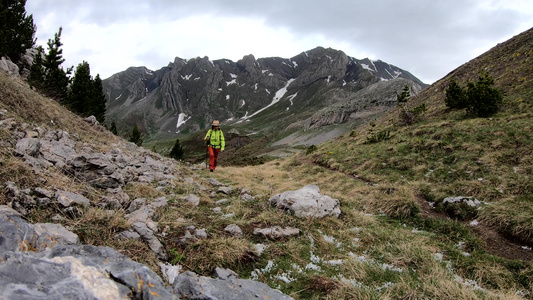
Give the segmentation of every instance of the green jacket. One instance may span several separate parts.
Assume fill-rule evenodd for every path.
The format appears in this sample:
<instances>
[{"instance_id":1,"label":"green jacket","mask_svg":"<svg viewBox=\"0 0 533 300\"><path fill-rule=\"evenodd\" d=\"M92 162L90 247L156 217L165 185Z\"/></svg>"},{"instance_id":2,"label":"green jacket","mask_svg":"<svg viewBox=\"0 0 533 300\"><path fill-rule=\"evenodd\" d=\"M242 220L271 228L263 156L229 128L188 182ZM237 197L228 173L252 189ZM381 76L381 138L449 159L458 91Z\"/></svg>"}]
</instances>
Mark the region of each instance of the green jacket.
<instances>
[{"instance_id":1,"label":"green jacket","mask_svg":"<svg viewBox=\"0 0 533 300\"><path fill-rule=\"evenodd\" d=\"M204 139L205 141L209 137L211 147L216 149L220 149L224 152L225 146L225 141L223 133L220 129L218 130L214 130L210 129L207 133Z\"/></svg>"}]
</instances>

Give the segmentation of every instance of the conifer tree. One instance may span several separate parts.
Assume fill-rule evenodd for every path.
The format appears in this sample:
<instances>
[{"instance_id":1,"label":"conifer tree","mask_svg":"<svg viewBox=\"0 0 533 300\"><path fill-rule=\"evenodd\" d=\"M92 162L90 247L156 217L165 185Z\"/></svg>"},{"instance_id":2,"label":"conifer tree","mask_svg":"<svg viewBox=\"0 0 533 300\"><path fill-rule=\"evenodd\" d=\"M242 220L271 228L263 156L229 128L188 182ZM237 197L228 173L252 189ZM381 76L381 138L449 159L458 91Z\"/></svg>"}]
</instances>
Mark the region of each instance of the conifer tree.
<instances>
[{"instance_id":1,"label":"conifer tree","mask_svg":"<svg viewBox=\"0 0 533 300\"><path fill-rule=\"evenodd\" d=\"M110 130L112 134L113 133L115 135L119 134L118 133L115 120L113 120L111 124Z\"/></svg>"},{"instance_id":2,"label":"conifer tree","mask_svg":"<svg viewBox=\"0 0 533 300\"><path fill-rule=\"evenodd\" d=\"M448 87L446 91L446 95L445 102L446 106L452 108L456 108L461 109L466 107L468 103L467 100L465 92L463 90L454 79L451 79Z\"/></svg>"},{"instance_id":3,"label":"conifer tree","mask_svg":"<svg viewBox=\"0 0 533 300\"><path fill-rule=\"evenodd\" d=\"M17 62L24 53L26 49L32 48L35 44L36 39L35 38L36 27L33 22L33 16L31 15L27 16L25 9L26 0L2 0L0 3L0 56L8 56L13 62Z\"/></svg>"},{"instance_id":4,"label":"conifer tree","mask_svg":"<svg viewBox=\"0 0 533 300\"><path fill-rule=\"evenodd\" d=\"M42 47L43 46L39 46L36 48L37 52L34 58L33 63L30 69L30 73L27 79L30 86L34 87L38 90L43 90L45 72L43 64L44 51Z\"/></svg>"},{"instance_id":5,"label":"conifer tree","mask_svg":"<svg viewBox=\"0 0 533 300\"><path fill-rule=\"evenodd\" d=\"M132 135L131 133L130 139L129 141L134 143L139 146L142 145L143 140L142 140L140 131L136 123L132 130Z\"/></svg>"},{"instance_id":6,"label":"conifer tree","mask_svg":"<svg viewBox=\"0 0 533 300\"><path fill-rule=\"evenodd\" d=\"M177 139L169 155L172 158L179 160L183 158L184 151L179 139Z\"/></svg>"},{"instance_id":7,"label":"conifer tree","mask_svg":"<svg viewBox=\"0 0 533 300\"><path fill-rule=\"evenodd\" d=\"M65 71L61 66L65 60L62 55L63 51L61 48L62 44L60 39L62 31L62 27L60 27L58 32L54 36L54 40L48 39L48 52L45 56L43 64L45 70L44 85L44 93L48 96L61 101L65 100L67 96L68 86L70 82L69 74L70 75L73 68L69 68Z\"/></svg>"},{"instance_id":8,"label":"conifer tree","mask_svg":"<svg viewBox=\"0 0 533 300\"><path fill-rule=\"evenodd\" d=\"M69 91L68 96L66 99L65 103L68 108L74 112L82 116L88 116L89 105L91 101L93 85L92 80L90 73L90 65L84 61L78 65L75 71Z\"/></svg>"},{"instance_id":9,"label":"conifer tree","mask_svg":"<svg viewBox=\"0 0 533 300\"><path fill-rule=\"evenodd\" d=\"M102 124L105 122L106 104L107 101L103 91L102 81L98 73L92 83L92 88L90 105L89 112L90 114L95 116L98 121Z\"/></svg>"},{"instance_id":10,"label":"conifer tree","mask_svg":"<svg viewBox=\"0 0 533 300\"><path fill-rule=\"evenodd\" d=\"M405 85L401 93L399 94L396 93L397 97L398 104L399 103L403 103L407 102L407 101L410 96L410 89L408 85Z\"/></svg>"}]
</instances>

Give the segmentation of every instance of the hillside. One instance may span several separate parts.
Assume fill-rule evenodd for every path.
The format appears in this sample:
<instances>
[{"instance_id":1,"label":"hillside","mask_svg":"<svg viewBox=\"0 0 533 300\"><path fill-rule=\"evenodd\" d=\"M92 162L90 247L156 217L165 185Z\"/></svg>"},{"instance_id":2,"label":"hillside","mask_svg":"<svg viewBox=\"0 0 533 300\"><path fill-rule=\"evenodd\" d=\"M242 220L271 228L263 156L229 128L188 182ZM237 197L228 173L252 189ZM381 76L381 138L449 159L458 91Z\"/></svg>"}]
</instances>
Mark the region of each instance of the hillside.
<instances>
[{"instance_id":1,"label":"hillside","mask_svg":"<svg viewBox=\"0 0 533 300\"><path fill-rule=\"evenodd\" d=\"M352 131L316 147L301 144L305 151L290 157L247 167L221 166L212 174L204 166L175 162L115 137L96 123L78 118L53 101L36 94L23 82L0 73L0 207L0 296L9 299L39 297L92 299L96 298L171 299L184 296L193 299L363 299L527 299L533 296L533 280L532 141L532 29L461 66L407 102L412 107L424 102L429 109L421 121L409 126L399 125L395 109L368 125L347 128ZM482 68L489 72L505 96L502 111L490 118L471 118L462 111L444 108L444 92L452 76L462 85L476 78ZM374 140L376 132L390 131Z\"/></svg>"}]
</instances>

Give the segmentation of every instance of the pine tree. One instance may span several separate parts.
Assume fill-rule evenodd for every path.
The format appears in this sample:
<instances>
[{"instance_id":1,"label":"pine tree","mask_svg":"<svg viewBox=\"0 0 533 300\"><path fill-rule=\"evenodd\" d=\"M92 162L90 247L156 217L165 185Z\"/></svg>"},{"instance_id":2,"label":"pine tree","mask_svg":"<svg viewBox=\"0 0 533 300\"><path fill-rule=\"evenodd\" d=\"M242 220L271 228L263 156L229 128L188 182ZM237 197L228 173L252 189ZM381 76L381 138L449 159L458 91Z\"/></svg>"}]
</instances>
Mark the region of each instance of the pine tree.
<instances>
[{"instance_id":1,"label":"pine tree","mask_svg":"<svg viewBox=\"0 0 533 300\"><path fill-rule=\"evenodd\" d=\"M410 96L410 89L408 85L405 85L401 93L401 94L396 93L397 97L397 99L398 103L403 103L407 102L407 101Z\"/></svg>"},{"instance_id":2,"label":"pine tree","mask_svg":"<svg viewBox=\"0 0 533 300\"><path fill-rule=\"evenodd\" d=\"M43 61L44 51L41 45L36 48L37 51L30 69L30 73L27 79L30 86L34 87L38 90L42 90L44 85L44 80L45 70L43 65Z\"/></svg>"},{"instance_id":3,"label":"pine tree","mask_svg":"<svg viewBox=\"0 0 533 300\"><path fill-rule=\"evenodd\" d=\"M113 120L111 124L110 130L114 135L118 135L118 133L115 120Z\"/></svg>"},{"instance_id":4,"label":"pine tree","mask_svg":"<svg viewBox=\"0 0 533 300\"><path fill-rule=\"evenodd\" d=\"M502 102L502 98L501 94L498 90L491 87L494 83L493 79L488 73L483 72L479 77L476 83L469 82L467 85L467 89L466 93L468 98L467 112L478 117L488 117L498 112L499 106Z\"/></svg>"},{"instance_id":5,"label":"pine tree","mask_svg":"<svg viewBox=\"0 0 533 300\"><path fill-rule=\"evenodd\" d=\"M91 101L89 110L91 115L94 115L98 121L103 125L105 121L106 105L107 100L103 92L102 81L98 73L92 83Z\"/></svg>"},{"instance_id":6,"label":"pine tree","mask_svg":"<svg viewBox=\"0 0 533 300\"><path fill-rule=\"evenodd\" d=\"M62 101L66 99L70 80L69 76L72 71L72 67L65 71L61 66L65 60L62 56L63 51L61 48L62 44L60 40L62 31L62 27L60 27L58 33L55 34L53 42L50 38L48 41L48 52L45 56L43 64L45 70L44 87L45 87L43 91L46 95L57 100L61 100Z\"/></svg>"},{"instance_id":7,"label":"pine tree","mask_svg":"<svg viewBox=\"0 0 533 300\"><path fill-rule=\"evenodd\" d=\"M446 91L446 95L445 102L446 106L452 108L456 108L461 109L466 107L468 103L467 102L466 94L463 90L457 83L454 79L452 79Z\"/></svg>"},{"instance_id":8,"label":"pine tree","mask_svg":"<svg viewBox=\"0 0 533 300\"><path fill-rule=\"evenodd\" d=\"M68 108L74 112L80 115L85 117L90 115L88 112L91 100L93 87L92 79L90 73L90 65L84 61L78 65L75 71L69 90L68 95L66 98L65 103Z\"/></svg>"},{"instance_id":9,"label":"pine tree","mask_svg":"<svg viewBox=\"0 0 533 300\"><path fill-rule=\"evenodd\" d=\"M143 140L142 140L140 131L137 125L136 124L133 128L131 136L129 141L134 143L139 146L142 145Z\"/></svg>"},{"instance_id":10,"label":"pine tree","mask_svg":"<svg viewBox=\"0 0 533 300\"><path fill-rule=\"evenodd\" d=\"M177 139L169 155L172 158L179 160L183 158L184 151L180 142L179 139Z\"/></svg>"},{"instance_id":11,"label":"pine tree","mask_svg":"<svg viewBox=\"0 0 533 300\"><path fill-rule=\"evenodd\" d=\"M33 16L31 15L27 16L25 9L26 0L2 0L0 3L0 56L8 56L12 61L17 62L24 53L26 49L32 48L35 44L36 39L35 38L36 27L33 22Z\"/></svg>"}]
</instances>

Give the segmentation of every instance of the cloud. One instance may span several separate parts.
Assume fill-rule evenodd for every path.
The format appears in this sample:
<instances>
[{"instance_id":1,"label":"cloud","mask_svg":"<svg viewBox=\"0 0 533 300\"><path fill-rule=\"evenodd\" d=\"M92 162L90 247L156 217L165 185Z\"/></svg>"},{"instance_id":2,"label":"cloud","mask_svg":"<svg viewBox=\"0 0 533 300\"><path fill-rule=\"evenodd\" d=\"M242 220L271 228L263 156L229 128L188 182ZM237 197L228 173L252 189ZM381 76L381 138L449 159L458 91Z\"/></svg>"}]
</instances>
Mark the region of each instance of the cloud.
<instances>
[{"instance_id":1,"label":"cloud","mask_svg":"<svg viewBox=\"0 0 533 300\"><path fill-rule=\"evenodd\" d=\"M105 78L130 66L144 65L154 70L165 66L177 56L187 58L208 56L212 59L228 58L235 61L251 53L257 58L274 56L290 57L318 46L335 48L357 58L380 59L407 70L426 82L431 83L457 67L511 37L533 26L533 5L524 0L434 0L430 1L410 0L399 1L335 0L325 1L311 0L284 0L256 1L242 0L148 1L134 0L126 2L115 0L100 1L58 0L53 2L41 0L27 0L26 10L33 14L38 30L39 43L44 44L63 25L64 55L68 64L75 65L85 60L89 62L93 71Z\"/></svg>"}]
</instances>

